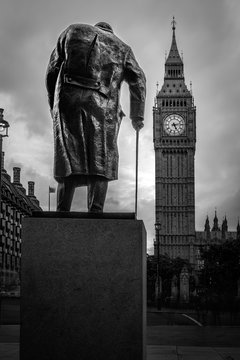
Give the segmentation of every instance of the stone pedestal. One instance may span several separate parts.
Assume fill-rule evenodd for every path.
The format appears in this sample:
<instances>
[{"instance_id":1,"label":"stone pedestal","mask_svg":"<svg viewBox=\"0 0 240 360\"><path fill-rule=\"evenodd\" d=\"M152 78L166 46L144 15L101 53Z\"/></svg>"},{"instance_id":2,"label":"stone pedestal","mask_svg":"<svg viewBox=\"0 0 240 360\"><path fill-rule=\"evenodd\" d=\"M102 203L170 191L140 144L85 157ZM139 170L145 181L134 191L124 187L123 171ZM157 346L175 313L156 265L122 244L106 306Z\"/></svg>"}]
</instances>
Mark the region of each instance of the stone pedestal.
<instances>
[{"instance_id":1,"label":"stone pedestal","mask_svg":"<svg viewBox=\"0 0 240 360\"><path fill-rule=\"evenodd\" d=\"M21 327L20 360L109 360L145 359L146 295L145 289L146 269L145 265L146 251L146 235L144 226L142 221L127 219L55 218L33 217L24 219L23 226L21 289Z\"/></svg>"}]
</instances>

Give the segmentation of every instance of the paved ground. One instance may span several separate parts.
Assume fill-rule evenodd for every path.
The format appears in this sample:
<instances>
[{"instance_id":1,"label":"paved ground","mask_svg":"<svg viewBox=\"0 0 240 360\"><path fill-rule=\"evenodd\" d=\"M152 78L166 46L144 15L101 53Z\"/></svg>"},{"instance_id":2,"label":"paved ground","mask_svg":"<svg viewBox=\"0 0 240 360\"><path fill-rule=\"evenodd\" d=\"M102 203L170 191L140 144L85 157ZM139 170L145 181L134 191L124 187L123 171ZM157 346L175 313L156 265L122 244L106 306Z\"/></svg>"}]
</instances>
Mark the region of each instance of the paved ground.
<instances>
[{"instance_id":1,"label":"paved ground","mask_svg":"<svg viewBox=\"0 0 240 360\"><path fill-rule=\"evenodd\" d=\"M166 346L150 346L150 344L147 348L147 360L240 360L240 348L218 348L196 347L188 347ZM15 343L2 343L0 346L0 360L19 360L19 345Z\"/></svg>"},{"instance_id":2,"label":"paved ground","mask_svg":"<svg viewBox=\"0 0 240 360\"><path fill-rule=\"evenodd\" d=\"M148 320L152 321L150 316L158 314L160 317L161 324L160 322L158 325L186 325L191 324L185 321L184 323L180 316L177 319L177 315L185 314L185 315L189 316L196 321L204 325L210 326L214 325L223 326L240 326L240 312L231 314L230 312L222 312L217 315L211 311L202 311L198 313L193 309L177 309L163 308L159 311L152 307L153 308L148 308ZM170 316L175 315L174 319Z\"/></svg>"},{"instance_id":3,"label":"paved ground","mask_svg":"<svg viewBox=\"0 0 240 360\"><path fill-rule=\"evenodd\" d=\"M17 343L0 343L0 359L3 360L19 360L19 344Z\"/></svg>"},{"instance_id":4,"label":"paved ground","mask_svg":"<svg viewBox=\"0 0 240 360\"><path fill-rule=\"evenodd\" d=\"M240 360L240 347L232 346L184 346L183 343L193 343L196 339L196 344L200 344L197 331L204 331L201 329L206 329L205 341L211 332L212 334L212 339L216 339L217 343L225 344L226 339L230 340L233 335L234 341L240 341L240 328L229 328L221 329L221 327L207 327L203 328L196 326L153 326L148 328L147 335L148 333L147 360ZM19 325L2 325L0 328L0 360L19 360ZM156 343L166 341L167 338L169 344L162 345ZM180 345L170 345L177 342ZM205 340L203 336L202 341ZM223 336L225 330L225 336Z\"/></svg>"},{"instance_id":5,"label":"paved ground","mask_svg":"<svg viewBox=\"0 0 240 360\"><path fill-rule=\"evenodd\" d=\"M189 311L178 310L170 312L163 308L161 312L151 309L148 313L147 340L147 360L240 360L240 326L201 326L201 323L194 321L194 315ZM19 335L20 325L0 325L0 360L19 360Z\"/></svg>"},{"instance_id":6,"label":"paved ground","mask_svg":"<svg viewBox=\"0 0 240 360\"><path fill-rule=\"evenodd\" d=\"M160 312L153 309L148 313L147 340L147 360L240 360L240 331L240 326L204 326L196 320L194 314L188 311L178 310L175 312L169 312L164 309Z\"/></svg>"},{"instance_id":7,"label":"paved ground","mask_svg":"<svg viewBox=\"0 0 240 360\"><path fill-rule=\"evenodd\" d=\"M154 326L147 328L147 344L150 345L173 346L189 346L212 347L240 347L240 327L208 327L186 326Z\"/></svg>"},{"instance_id":8,"label":"paved ground","mask_svg":"<svg viewBox=\"0 0 240 360\"><path fill-rule=\"evenodd\" d=\"M168 346L148 345L147 350L147 360L240 360L240 348L226 348L222 347L218 348L204 347L194 347L186 346L188 347L178 346Z\"/></svg>"}]
</instances>

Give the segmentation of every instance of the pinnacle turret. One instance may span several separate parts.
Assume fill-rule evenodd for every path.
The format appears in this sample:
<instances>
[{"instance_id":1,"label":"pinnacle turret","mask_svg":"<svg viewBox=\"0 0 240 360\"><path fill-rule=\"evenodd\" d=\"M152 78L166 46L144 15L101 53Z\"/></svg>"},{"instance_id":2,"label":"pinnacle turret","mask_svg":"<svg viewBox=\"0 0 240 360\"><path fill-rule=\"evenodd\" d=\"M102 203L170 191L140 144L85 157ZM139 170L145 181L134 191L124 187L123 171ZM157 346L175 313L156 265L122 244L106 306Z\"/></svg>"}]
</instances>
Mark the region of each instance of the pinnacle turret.
<instances>
[{"instance_id":1,"label":"pinnacle turret","mask_svg":"<svg viewBox=\"0 0 240 360\"><path fill-rule=\"evenodd\" d=\"M240 240L240 227L239 220L238 218L237 231L237 239Z\"/></svg>"},{"instance_id":2,"label":"pinnacle turret","mask_svg":"<svg viewBox=\"0 0 240 360\"><path fill-rule=\"evenodd\" d=\"M216 209L215 211L215 216L213 222L214 220L212 231L219 231L220 229L218 225L218 219Z\"/></svg>"},{"instance_id":3,"label":"pinnacle turret","mask_svg":"<svg viewBox=\"0 0 240 360\"><path fill-rule=\"evenodd\" d=\"M210 227L208 215L205 222L204 232L205 230L207 237L210 237Z\"/></svg>"},{"instance_id":4,"label":"pinnacle turret","mask_svg":"<svg viewBox=\"0 0 240 360\"><path fill-rule=\"evenodd\" d=\"M210 229L209 218L207 214L207 218L206 218L204 231L206 231L206 232L210 231Z\"/></svg>"},{"instance_id":5,"label":"pinnacle turret","mask_svg":"<svg viewBox=\"0 0 240 360\"><path fill-rule=\"evenodd\" d=\"M228 231L228 224L227 219L225 214L225 218L223 220L222 226L222 230L227 231Z\"/></svg>"},{"instance_id":6,"label":"pinnacle turret","mask_svg":"<svg viewBox=\"0 0 240 360\"><path fill-rule=\"evenodd\" d=\"M224 220L223 218L222 227L222 238L224 239L226 238L226 234L228 230L228 225L226 215L225 216Z\"/></svg>"}]
</instances>

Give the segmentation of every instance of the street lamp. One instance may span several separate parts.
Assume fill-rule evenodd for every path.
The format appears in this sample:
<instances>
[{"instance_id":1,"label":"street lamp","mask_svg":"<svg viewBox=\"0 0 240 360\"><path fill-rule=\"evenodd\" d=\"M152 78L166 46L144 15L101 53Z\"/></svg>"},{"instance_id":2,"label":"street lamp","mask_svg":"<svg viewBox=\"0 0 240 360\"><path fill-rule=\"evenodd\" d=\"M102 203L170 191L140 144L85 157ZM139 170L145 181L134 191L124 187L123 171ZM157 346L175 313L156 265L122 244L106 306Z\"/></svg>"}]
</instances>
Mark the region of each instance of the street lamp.
<instances>
[{"instance_id":1,"label":"street lamp","mask_svg":"<svg viewBox=\"0 0 240 360\"><path fill-rule=\"evenodd\" d=\"M2 190L2 149L3 137L8 137L8 133L9 123L3 119L3 113L4 109L0 108L0 212L1 210Z\"/></svg>"},{"instance_id":2,"label":"street lamp","mask_svg":"<svg viewBox=\"0 0 240 360\"><path fill-rule=\"evenodd\" d=\"M160 237L159 233L161 229L161 225L160 223L156 223L155 226L156 233L157 247L157 309L160 310L161 310L161 302L160 285L160 272L159 268L160 256Z\"/></svg>"}]
</instances>

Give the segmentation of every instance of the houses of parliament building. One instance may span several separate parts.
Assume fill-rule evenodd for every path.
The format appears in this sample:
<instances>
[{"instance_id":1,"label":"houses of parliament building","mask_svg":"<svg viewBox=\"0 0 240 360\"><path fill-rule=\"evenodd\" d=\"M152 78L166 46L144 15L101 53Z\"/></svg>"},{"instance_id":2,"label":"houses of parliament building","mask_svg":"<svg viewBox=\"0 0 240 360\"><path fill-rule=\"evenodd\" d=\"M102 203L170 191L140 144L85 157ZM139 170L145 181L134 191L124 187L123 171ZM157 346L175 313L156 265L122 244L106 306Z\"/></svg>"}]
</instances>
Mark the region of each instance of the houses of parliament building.
<instances>
[{"instance_id":1,"label":"houses of parliament building","mask_svg":"<svg viewBox=\"0 0 240 360\"><path fill-rule=\"evenodd\" d=\"M33 211L42 211L34 192L35 183L32 181L28 181L28 189L27 191L21 183L21 168L17 167L13 167L13 177L11 177L4 168L4 153L2 153L2 169L0 215L0 291L6 289L10 286L18 285L20 281L21 253L22 241L22 218L25 216L31 216Z\"/></svg>"},{"instance_id":2,"label":"houses of parliament building","mask_svg":"<svg viewBox=\"0 0 240 360\"><path fill-rule=\"evenodd\" d=\"M156 95L153 111L153 136L155 155L155 221L158 226L156 232L156 238L159 242L159 254L166 254L173 258L179 257L188 260L197 270L201 264L200 253L200 247L207 247L211 244L218 244L230 239L240 239L240 226L238 221L236 232L229 232L226 216L220 227L219 225L216 211L212 226L207 216L204 230L195 232L195 174L194 170L195 162L196 134L196 109L191 89L187 88L184 77L184 64L178 50L175 32L177 26L173 17L172 28L172 41L170 50L165 62L165 72L163 85ZM154 255L157 251L157 240L154 244Z\"/></svg>"}]
</instances>

